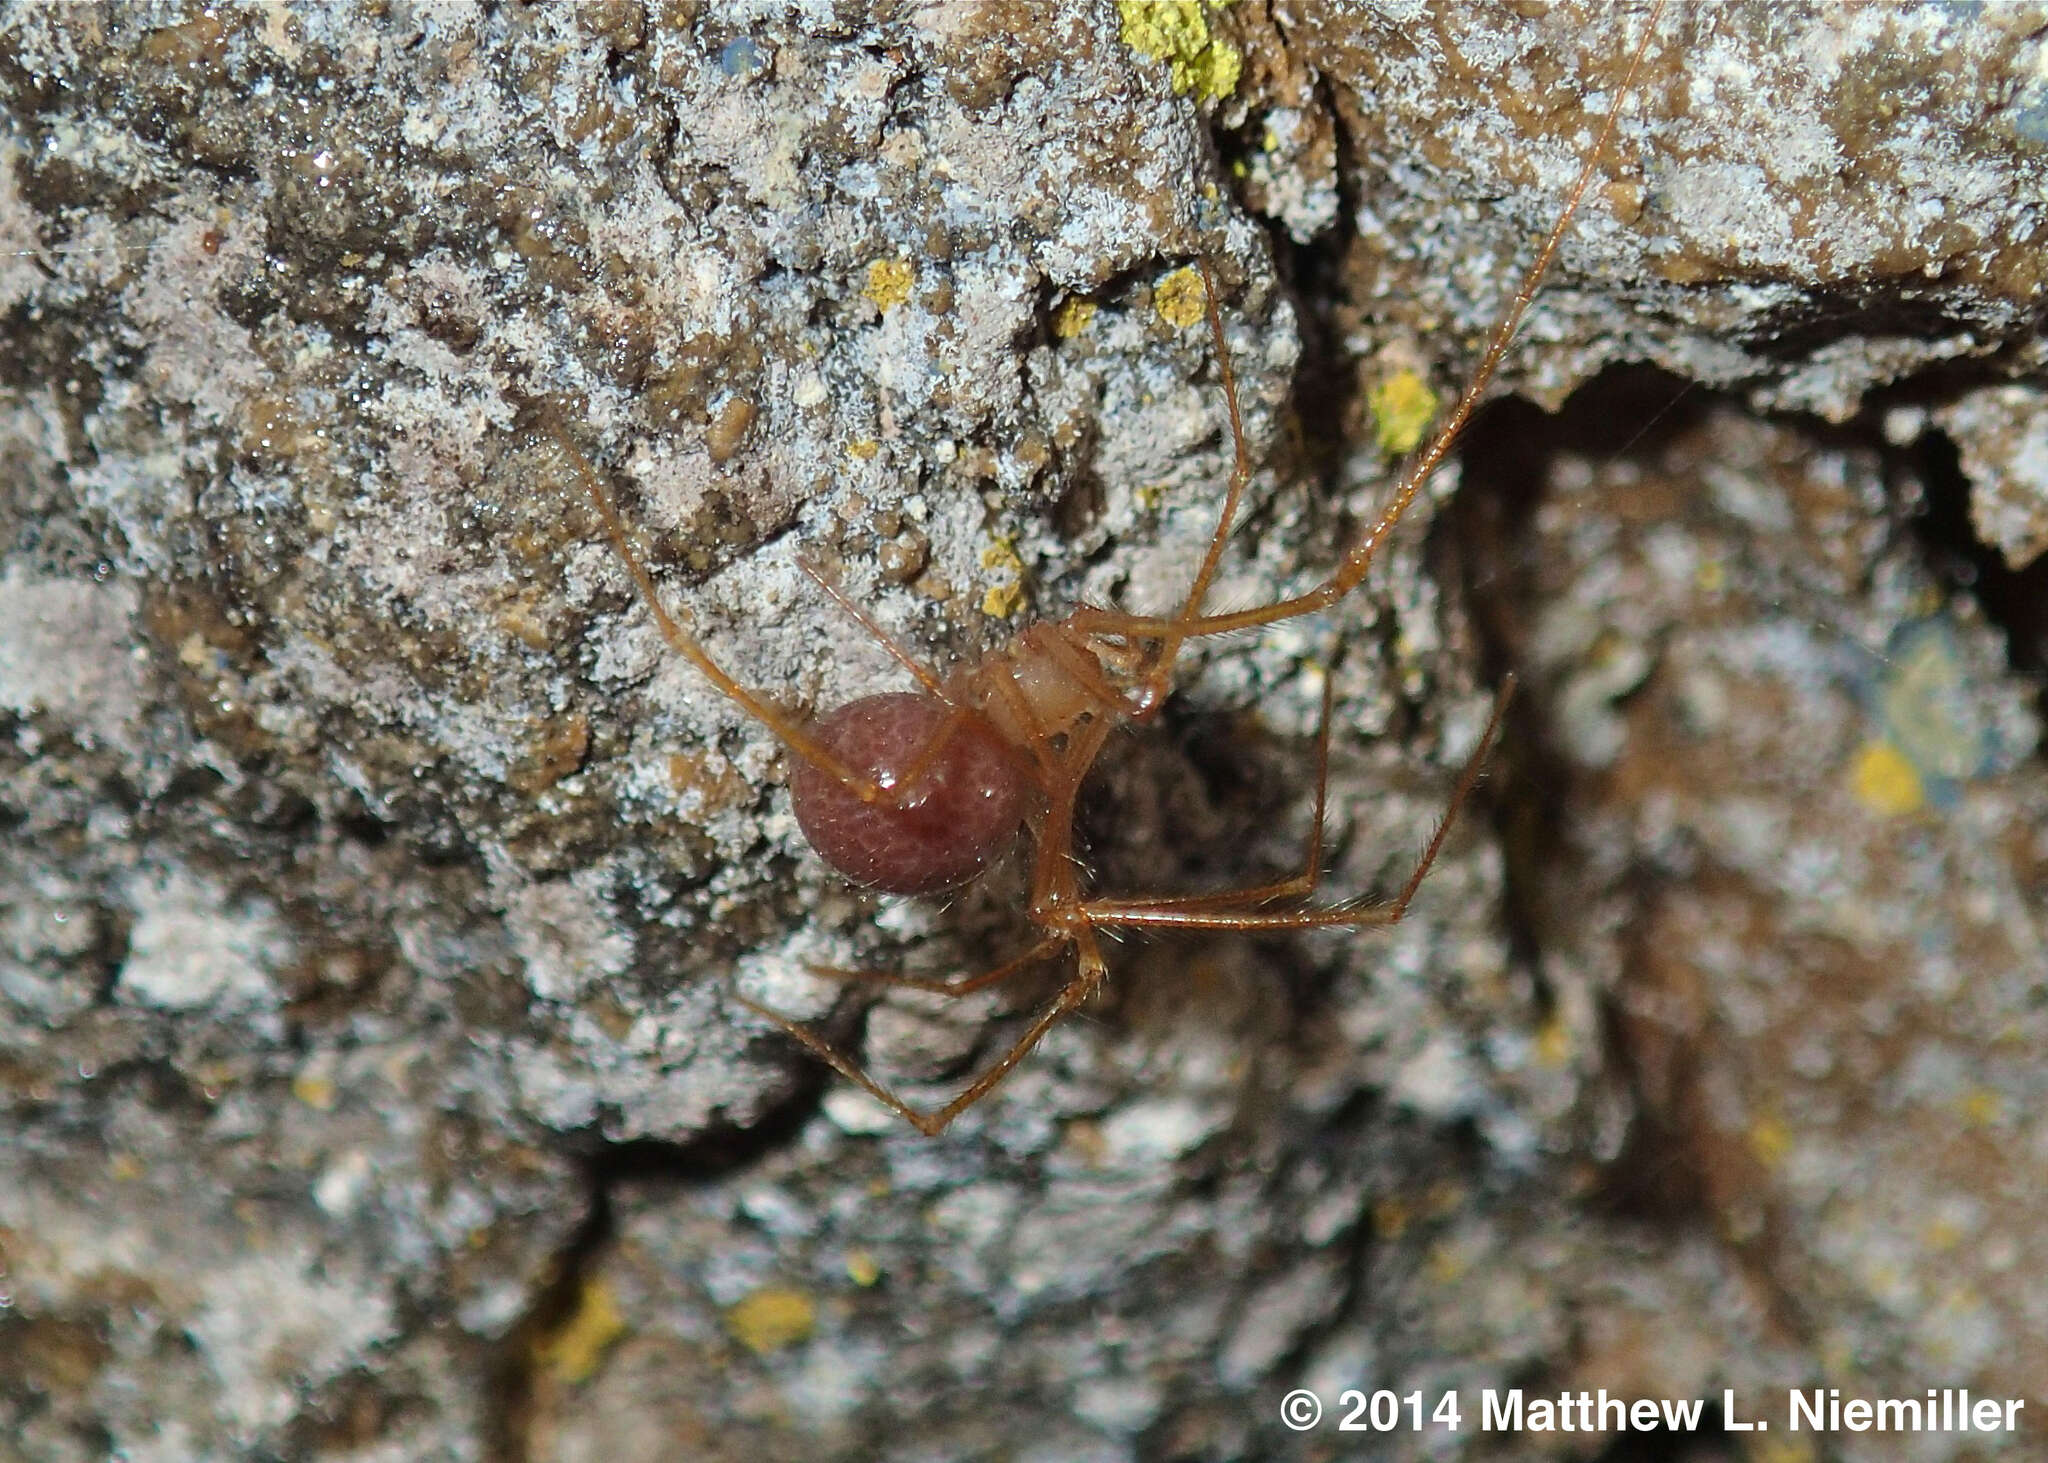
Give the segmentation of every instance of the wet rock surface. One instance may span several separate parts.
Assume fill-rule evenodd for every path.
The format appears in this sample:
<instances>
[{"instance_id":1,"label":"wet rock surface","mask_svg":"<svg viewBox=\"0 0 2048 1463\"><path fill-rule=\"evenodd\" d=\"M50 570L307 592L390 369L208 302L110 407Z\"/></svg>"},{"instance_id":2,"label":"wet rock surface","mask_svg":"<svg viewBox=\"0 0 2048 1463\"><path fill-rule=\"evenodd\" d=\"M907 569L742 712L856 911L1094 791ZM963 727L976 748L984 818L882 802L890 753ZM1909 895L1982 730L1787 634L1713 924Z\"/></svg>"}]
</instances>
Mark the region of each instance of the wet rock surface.
<instances>
[{"instance_id":1,"label":"wet rock surface","mask_svg":"<svg viewBox=\"0 0 2048 1463\"><path fill-rule=\"evenodd\" d=\"M0 9L0 767L0 1457L1325 1457L1334 1423L1297 1438L1276 1412L1288 1386L1463 1392L1465 1429L1379 1437L1387 1456L1480 1456L1479 1388L1777 1397L1789 1386L2021 1393L2048 1369L2040 1205L2044 895L2039 270L2043 125L2038 9L1680 7L1668 15L1503 380L1564 417L1496 412L1339 613L1193 653L1164 724L1111 750L1081 822L1103 888L1212 889L1288 871L1306 839L1322 677L1337 678L1327 891L1341 899L1400 887L1508 670L1524 683L1496 769L1405 922L1381 934L1123 944L1110 993L937 1141L914 1135L744 1013L735 990L814 1020L909 1096L940 1101L1001 1050L1027 1000L851 994L806 961L955 973L995 963L1029 937L1016 867L947 902L871 900L819 865L789 815L778 741L667 650L611 550L559 430L614 490L667 598L736 676L802 715L905 679L803 572L809 559L916 653L949 665L1085 599L1170 608L1206 546L1231 449L1195 259L1211 263L1259 474L1212 603L1255 604L1312 585L1389 490L1405 420L1457 391L1611 109L1646 15L1591 8L1060 5L757 8L682 2L493 9ZM1913 1457L2022 1456L2039 1432L1915 1441Z\"/></svg>"}]
</instances>

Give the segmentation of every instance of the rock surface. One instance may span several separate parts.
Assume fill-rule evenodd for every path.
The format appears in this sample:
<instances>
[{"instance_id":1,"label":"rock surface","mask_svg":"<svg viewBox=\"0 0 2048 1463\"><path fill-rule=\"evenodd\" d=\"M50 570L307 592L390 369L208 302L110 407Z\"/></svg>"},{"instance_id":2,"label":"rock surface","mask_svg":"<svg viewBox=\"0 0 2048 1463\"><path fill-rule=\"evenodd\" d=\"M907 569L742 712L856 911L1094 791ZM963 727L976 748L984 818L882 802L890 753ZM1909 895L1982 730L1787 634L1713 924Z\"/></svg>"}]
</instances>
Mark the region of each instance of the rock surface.
<instances>
[{"instance_id":1,"label":"rock surface","mask_svg":"<svg viewBox=\"0 0 2048 1463\"><path fill-rule=\"evenodd\" d=\"M1254 604L1312 585L1394 480L1388 454L1469 372L1612 110L1648 13L1591 7L1080 4L671 4L0 10L0 1101L0 1458L1147 1457L1325 1456L1335 1421L1297 1438L1277 1415L1289 1386L1461 1392L1465 1427L1394 1435L1386 1457L1476 1455L1482 1387L1777 1398L1791 1385L2020 1392L2048 1370L2042 1127L2044 531L2040 204L2048 126L2038 7L1669 7L1503 382L1564 416L1494 413L1339 613L1191 654L1164 724L1109 755L1082 826L1104 888L1179 890L1272 877L1306 837L1323 675L1336 676L1329 889L1337 899L1396 889L1430 834L1503 671L1525 677L1500 767L1401 926L1366 936L1125 944L1112 992L937 1141L917 1137L734 1004L735 990L816 1020L895 1086L940 1101L999 1050L1010 1003L852 993L807 975L805 961L952 972L990 965L1028 935L1016 869L948 902L867 899L818 864L788 814L779 742L662 645L550 423L612 484L668 600L739 678L802 712L903 683L903 673L802 572L808 558L917 653L949 665L1085 600L1170 607L1207 544L1231 446L1195 259L1211 263L1259 474L1213 603Z\"/></svg>"}]
</instances>

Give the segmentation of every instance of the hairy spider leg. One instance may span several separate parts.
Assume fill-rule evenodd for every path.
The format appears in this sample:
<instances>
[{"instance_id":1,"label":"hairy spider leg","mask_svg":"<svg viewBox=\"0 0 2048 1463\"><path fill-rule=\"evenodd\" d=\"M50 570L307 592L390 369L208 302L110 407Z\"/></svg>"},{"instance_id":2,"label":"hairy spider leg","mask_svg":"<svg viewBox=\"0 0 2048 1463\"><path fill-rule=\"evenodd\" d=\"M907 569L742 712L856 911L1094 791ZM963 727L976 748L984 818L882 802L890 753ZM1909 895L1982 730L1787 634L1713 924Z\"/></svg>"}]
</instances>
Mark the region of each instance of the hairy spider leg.
<instances>
[{"instance_id":1,"label":"hairy spider leg","mask_svg":"<svg viewBox=\"0 0 2048 1463\"><path fill-rule=\"evenodd\" d=\"M1019 956L980 974L950 979L919 976L903 972L885 971L807 963L806 969L816 976L850 982L865 982L895 985L950 996L965 996L990 987L1066 948L1070 943L1063 934L1049 934ZM764 1009L745 1002L757 1010Z\"/></svg>"},{"instance_id":2,"label":"hairy spider leg","mask_svg":"<svg viewBox=\"0 0 2048 1463\"><path fill-rule=\"evenodd\" d=\"M716 689L769 728L793 752L856 791L864 801L880 802L893 795L873 780L854 771L843 759L808 735L801 725L725 671L663 605L653 578L632 546L624 523L598 473L548 409L543 411L540 425L566 455L595 506L617 552L662 635L672 649L691 663Z\"/></svg>"},{"instance_id":3,"label":"hairy spider leg","mask_svg":"<svg viewBox=\"0 0 2048 1463\"><path fill-rule=\"evenodd\" d=\"M1223 323L1215 277L1206 256L1196 260L1204 287L1204 306L1224 395L1233 451L1233 465L1214 532L1171 629L1155 638L1151 658L1134 703L1133 720L1145 720L1156 714L1167 696L1171 674L1186 636L1181 627L1196 620L1220 565L1244 493L1254 470L1244 429L1239 393ZM1086 631L1085 623L1077 617L1076 628Z\"/></svg>"}]
</instances>

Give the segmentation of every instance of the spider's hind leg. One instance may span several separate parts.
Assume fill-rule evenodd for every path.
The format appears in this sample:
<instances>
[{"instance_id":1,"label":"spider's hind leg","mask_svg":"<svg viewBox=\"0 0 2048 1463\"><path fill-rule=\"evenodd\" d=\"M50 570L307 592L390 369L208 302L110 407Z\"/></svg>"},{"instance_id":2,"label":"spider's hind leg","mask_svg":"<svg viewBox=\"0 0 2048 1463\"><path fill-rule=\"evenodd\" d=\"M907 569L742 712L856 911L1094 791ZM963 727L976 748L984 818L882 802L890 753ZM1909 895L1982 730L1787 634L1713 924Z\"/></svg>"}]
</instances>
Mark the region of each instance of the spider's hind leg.
<instances>
[{"instance_id":1,"label":"spider's hind leg","mask_svg":"<svg viewBox=\"0 0 2048 1463\"><path fill-rule=\"evenodd\" d=\"M939 1108L928 1110L917 1108L870 1075L857 1061L790 1017L737 995L739 1003L774 1025L827 1065L927 1136L936 1136L964 1111L987 1095L1035 1048L1051 1028L1086 1001L1107 973L1091 932L1085 930L1071 938L1080 953L1079 968L1060 993L1001 1057L975 1078L961 1093ZM1056 935L1024 959L1013 961L944 993L961 994L1022 967L1045 947L1068 938Z\"/></svg>"}]
</instances>

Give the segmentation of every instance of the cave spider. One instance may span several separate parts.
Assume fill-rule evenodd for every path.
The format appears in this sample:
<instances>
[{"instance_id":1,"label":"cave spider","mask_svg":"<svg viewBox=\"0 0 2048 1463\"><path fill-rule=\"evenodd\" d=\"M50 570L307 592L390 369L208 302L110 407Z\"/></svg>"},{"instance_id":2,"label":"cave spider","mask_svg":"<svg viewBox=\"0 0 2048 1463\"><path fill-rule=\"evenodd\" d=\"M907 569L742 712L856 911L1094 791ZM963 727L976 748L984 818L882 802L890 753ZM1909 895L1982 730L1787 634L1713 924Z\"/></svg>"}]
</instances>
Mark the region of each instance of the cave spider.
<instances>
[{"instance_id":1,"label":"cave spider","mask_svg":"<svg viewBox=\"0 0 2048 1463\"><path fill-rule=\"evenodd\" d=\"M1233 468L1210 541L1177 613L1150 616L1085 605L1059 621L1031 624L1006 646L944 675L920 661L814 566L805 571L913 677L919 689L863 696L809 723L794 718L730 676L666 607L605 483L557 419L544 412L542 427L569 460L663 638L719 691L769 728L793 755L791 797L800 828L822 859L854 882L891 894L922 895L953 889L977 877L1026 829L1034 842L1027 913L1039 936L1015 957L977 974L947 980L897 972L811 967L820 976L898 985L955 997L976 993L1072 951L1073 975L1009 1048L951 1100L929 1112L909 1104L814 1031L741 995L735 998L919 1130L933 1136L995 1088L1053 1027L1095 995L1108 974L1098 935L1105 930L1177 929L1252 932L1391 925L1404 918L1494 746L1514 681L1508 676L1430 840L1398 893L1386 902L1310 905L1320 878L1334 682L1326 676L1319 729L1313 822L1299 873L1269 882L1205 894L1103 898L1085 891L1073 847L1076 798L1111 733L1122 722L1150 722L1165 704L1181 649L1192 640L1275 624L1332 607L1361 583L1375 555L1447 455L1495 376L1596 172L1656 28L1655 9L1618 94L1564 204L1449 415L1406 465L1392 499L1316 588L1263 606L1212 614L1203 609L1253 470L1212 270L1197 260L1234 450Z\"/></svg>"}]
</instances>

